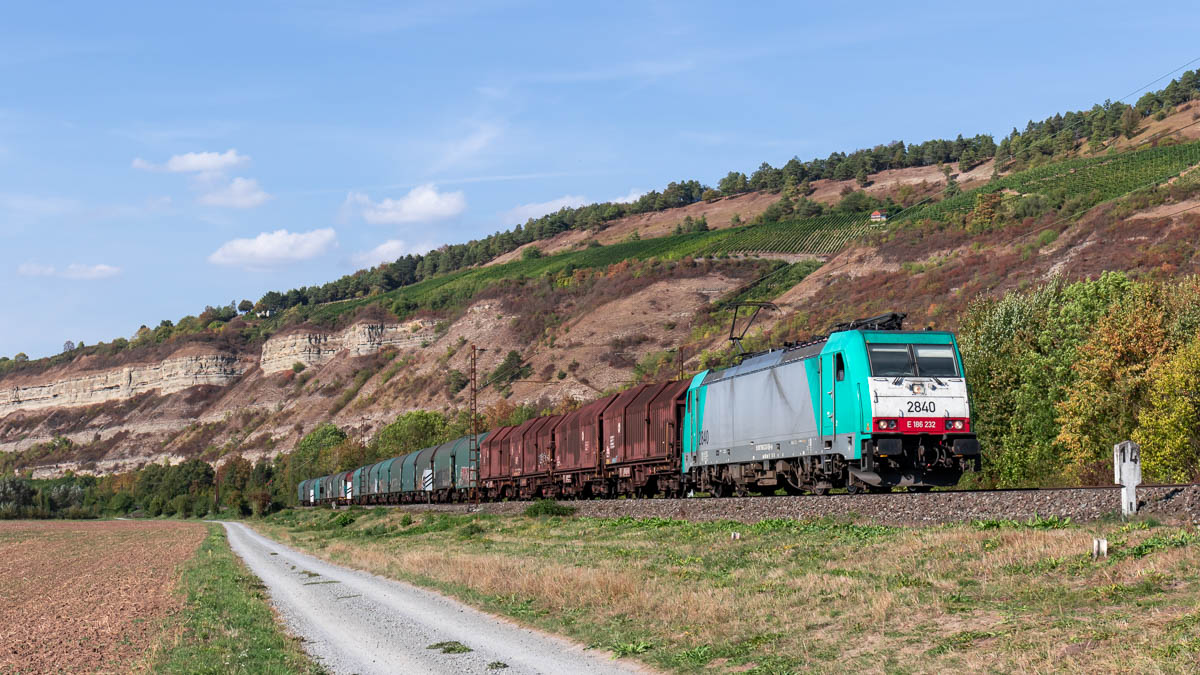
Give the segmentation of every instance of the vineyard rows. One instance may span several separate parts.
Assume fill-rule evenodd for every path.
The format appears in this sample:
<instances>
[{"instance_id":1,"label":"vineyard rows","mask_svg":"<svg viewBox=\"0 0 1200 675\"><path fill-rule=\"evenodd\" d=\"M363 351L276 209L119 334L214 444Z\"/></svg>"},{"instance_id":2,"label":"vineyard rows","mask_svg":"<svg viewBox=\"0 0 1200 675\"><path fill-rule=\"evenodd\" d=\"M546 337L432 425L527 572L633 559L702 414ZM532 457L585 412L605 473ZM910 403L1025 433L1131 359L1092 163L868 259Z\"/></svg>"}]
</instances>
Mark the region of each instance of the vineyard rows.
<instances>
[{"instance_id":1,"label":"vineyard rows","mask_svg":"<svg viewBox=\"0 0 1200 675\"><path fill-rule=\"evenodd\" d=\"M1005 191L1026 194L1062 195L1064 201L1082 197L1088 206L1118 197L1138 189L1167 181L1190 167L1200 164L1200 142L1144 149L1117 155L1075 159L1040 166L997 179L980 188L930 204L915 206L893 215L891 221L943 220L952 214L967 212L973 208L977 195ZM708 255L761 252L826 255L836 254L851 242L864 236L874 228L868 217L823 216L740 228L705 248L701 253Z\"/></svg>"},{"instance_id":2,"label":"vineyard rows","mask_svg":"<svg viewBox=\"0 0 1200 675\"><path fill-rule=\"evenodd\" d=\"M1141 188L1165 182L1200 162L1200 142L1134 151L1118 155L1076 159L1040 166L992 181L980 188L936 203L907 210L900 217L905 220L940 220L953 213L962 213L974 208L976 195L1007 190L1021 194L1061 194L1067 199L1086 197L1092 204L1118 197Z\"/></svg>"},{"instance_id":3,"label":"vineyard rows","mask_svg":"<svg viewBox=\"0 0 1200 675\"><path fill-rule=\"evenodd\" d=\"M872 229L872 222L865 216L824 216L819 217L765 224L739 229L701 252L705 255L712 255L757 252L771 252L800 254L831 255L840 251L850 242L863 236Z\"/></svg>"}]
</instances>

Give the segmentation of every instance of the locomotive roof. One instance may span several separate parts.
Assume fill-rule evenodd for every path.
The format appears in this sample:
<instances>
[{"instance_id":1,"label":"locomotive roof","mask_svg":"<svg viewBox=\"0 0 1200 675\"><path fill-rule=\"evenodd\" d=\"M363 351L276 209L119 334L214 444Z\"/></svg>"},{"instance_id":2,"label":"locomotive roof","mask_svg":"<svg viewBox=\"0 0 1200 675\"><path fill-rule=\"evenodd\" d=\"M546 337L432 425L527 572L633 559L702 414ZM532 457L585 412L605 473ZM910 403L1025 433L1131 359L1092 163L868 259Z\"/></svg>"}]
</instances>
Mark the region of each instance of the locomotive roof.
<instances>
[{"instance_id":1,"label":"locomotive roof","mask_svg":"<svg viewBox=\"0 0 1200 675\"><path fill-rule=\"evenodd\" d=\"M920 342L922 337L927 340L931 338L940 343L951 343L955 335L948 331L852 329L833 333L807 341L764 352L747 355L741 363L725 369L709 371L702 380L703 385L778 366L795 361L813 357L821 353L830 340L850 334L860 334L865 342L882 342L899 343Z\"/></svg>"}]
</instances>

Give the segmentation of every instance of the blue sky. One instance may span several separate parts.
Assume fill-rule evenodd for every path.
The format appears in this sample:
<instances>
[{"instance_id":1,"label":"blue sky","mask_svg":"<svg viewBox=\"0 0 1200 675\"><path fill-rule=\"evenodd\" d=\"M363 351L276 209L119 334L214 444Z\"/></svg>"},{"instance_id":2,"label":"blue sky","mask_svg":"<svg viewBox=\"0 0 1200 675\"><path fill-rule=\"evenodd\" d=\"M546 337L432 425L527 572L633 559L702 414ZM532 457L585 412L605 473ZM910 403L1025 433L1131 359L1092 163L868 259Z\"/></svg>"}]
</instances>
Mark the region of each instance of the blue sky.
<instances>
[{"instance_id":1,"label":"blue sky","mask_svg":"<svg viewBox=\"0 0 1200 675\"><path fill-rule=\"evenodd\" d=\"M985 132L1000 136L1029 119L1121 97L1199 55L1193 41L1200 10L1188 3L1156 3L1150 12L1128 3L1005 3L1003 11L973 8L974 3L544 3L536 2L426 3L109 3L9 3L0 26L0 278L7 290L0 305L0 354L49 355L69 339L94 344L219 304L301 285L319 284L381 260L491 233L566 204L623 198L682 178L714 183L726 173L900 139L907 141Z\"/></svg>"}]
</instances>

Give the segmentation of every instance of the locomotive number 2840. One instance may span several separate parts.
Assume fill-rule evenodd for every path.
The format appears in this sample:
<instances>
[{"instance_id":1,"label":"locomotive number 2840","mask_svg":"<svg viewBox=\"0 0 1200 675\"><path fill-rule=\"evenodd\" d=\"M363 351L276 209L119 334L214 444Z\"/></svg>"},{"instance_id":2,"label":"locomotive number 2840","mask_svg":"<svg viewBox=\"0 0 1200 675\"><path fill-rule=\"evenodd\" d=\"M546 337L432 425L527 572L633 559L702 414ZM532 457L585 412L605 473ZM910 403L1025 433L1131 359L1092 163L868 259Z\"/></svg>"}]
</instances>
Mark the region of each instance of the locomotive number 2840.
<instances>
[{"instance_id":1,"label":"locomotive number 2840","mask_svg":"<svg viewBox=\"0 0 1200 675\"><path fill-rule=\"evenodd\" d=\"M910 413L932 413L936 412L936 406L934 401L929 400L925 401L907 401L907 411Z\"/></svg>"}]
</instances>

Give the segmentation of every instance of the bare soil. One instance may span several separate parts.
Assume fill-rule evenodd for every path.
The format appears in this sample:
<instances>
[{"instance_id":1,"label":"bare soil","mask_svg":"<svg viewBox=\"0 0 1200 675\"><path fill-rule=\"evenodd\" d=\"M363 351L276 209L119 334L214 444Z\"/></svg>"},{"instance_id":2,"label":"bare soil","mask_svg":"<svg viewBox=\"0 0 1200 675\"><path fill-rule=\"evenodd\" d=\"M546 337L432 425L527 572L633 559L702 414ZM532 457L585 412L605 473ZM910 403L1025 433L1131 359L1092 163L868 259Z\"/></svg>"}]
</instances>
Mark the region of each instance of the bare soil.
<instances>
[{"instance_id":1,"label":"bare soil","mask_svg":"<svg viewBox=\"0 0 1200 675\"><path fill-rule=\"evenodd\" d=\"M126 672L163 629L163 620L181 607L183 599L174 592L178 576L177 567L192 556L208 532L200 523L118 521L96 522L0 521L0 671L30 673L88 672Z\"/></svg>"}]
</instances>

